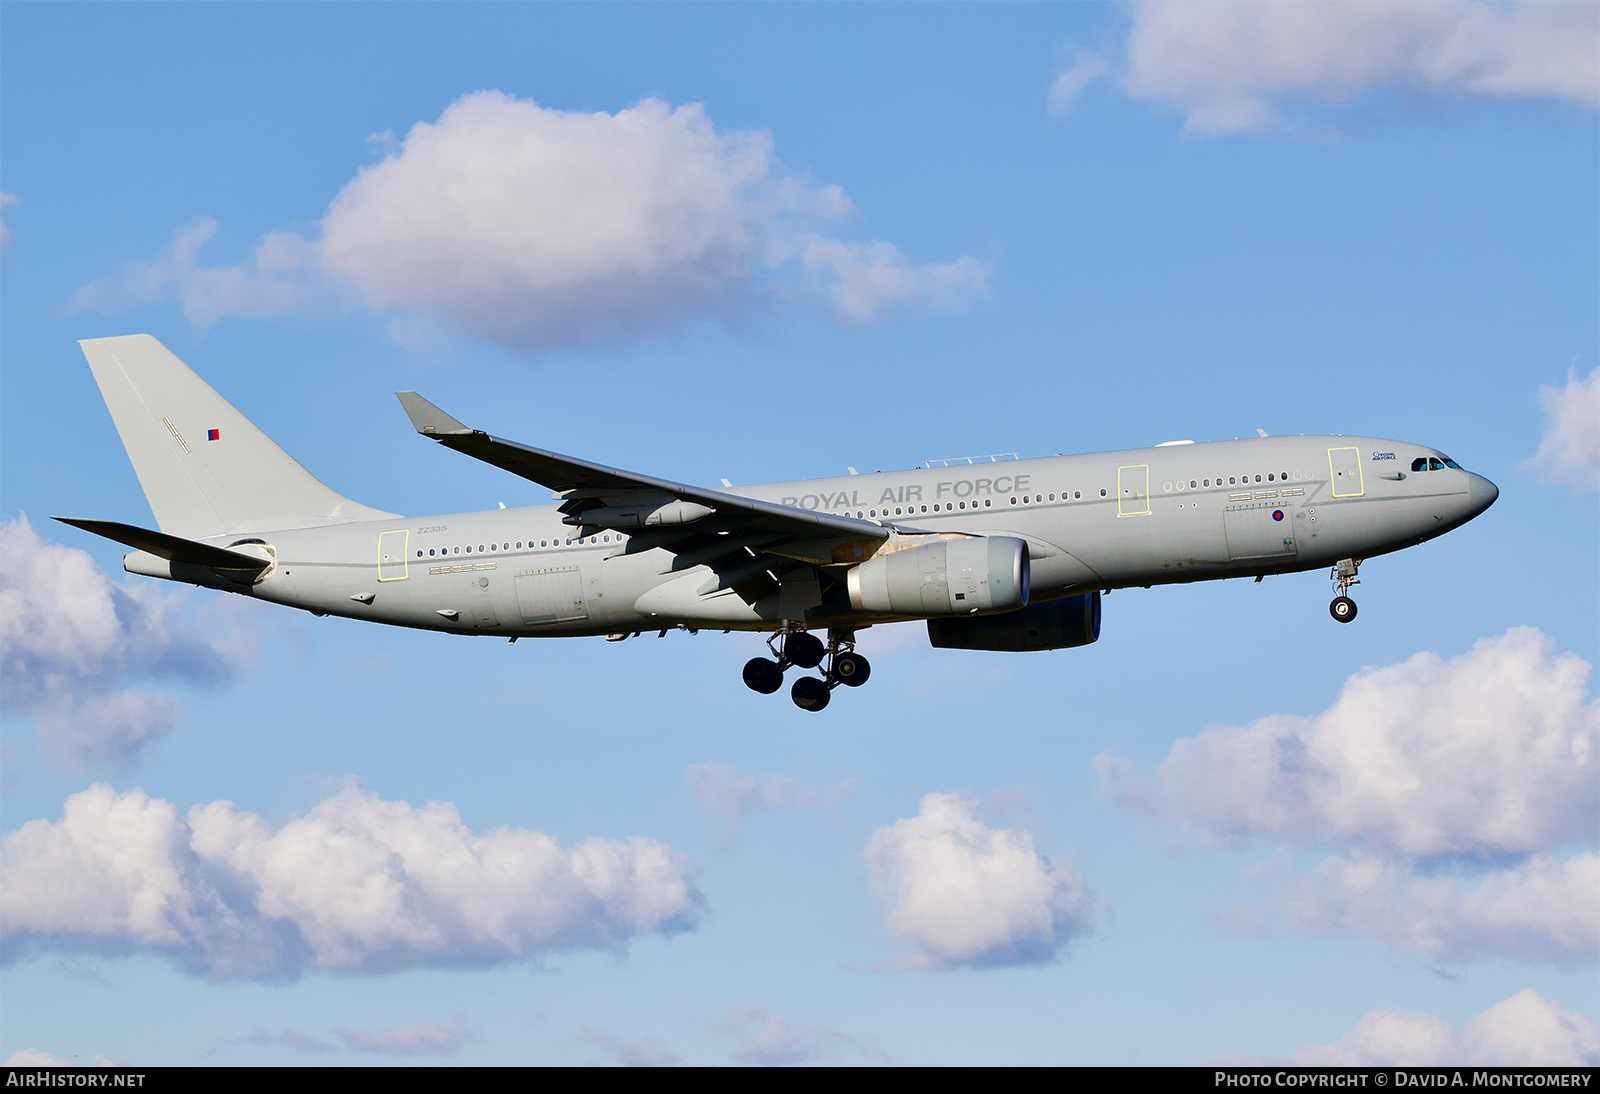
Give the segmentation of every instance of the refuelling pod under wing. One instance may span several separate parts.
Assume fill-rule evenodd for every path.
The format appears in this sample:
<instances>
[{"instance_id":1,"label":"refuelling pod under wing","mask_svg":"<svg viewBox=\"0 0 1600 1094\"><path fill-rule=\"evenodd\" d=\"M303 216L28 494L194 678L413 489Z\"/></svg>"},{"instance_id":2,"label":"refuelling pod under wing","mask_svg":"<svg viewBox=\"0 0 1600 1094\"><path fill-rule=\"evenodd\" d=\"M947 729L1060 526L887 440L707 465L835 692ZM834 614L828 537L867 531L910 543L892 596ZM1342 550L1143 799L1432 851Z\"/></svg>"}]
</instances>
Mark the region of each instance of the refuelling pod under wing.
<instances>
[{"instance_id":1,"label":"refuelling pod under wing","mask_svg":"<svg viewBox=\"0 0 1600 1094\"><path fill-rule=\"evenodd\" d=\"M929 619L927 623L930 641L933 647L1016 652L1067 648L1092 644L1099 637L1101 618L1100 591L1034 604L1013 612L969 618Z\"/></svg>"},{"instance_id":2,"label":"refuelling pod under wing","mask_svg":"<svg viewBox=\"0 0 1600 1094\"><path fill-rule=\"evenodd\" d=\"M882 614L923 616L934 615L965 615L978 612L1009 611L1028 604L1030 574L1027 542L1018 538L973 536L930 543L881 555L850 569L848 576L849 599L853 610Z\"/></svg>"}]
</instances>

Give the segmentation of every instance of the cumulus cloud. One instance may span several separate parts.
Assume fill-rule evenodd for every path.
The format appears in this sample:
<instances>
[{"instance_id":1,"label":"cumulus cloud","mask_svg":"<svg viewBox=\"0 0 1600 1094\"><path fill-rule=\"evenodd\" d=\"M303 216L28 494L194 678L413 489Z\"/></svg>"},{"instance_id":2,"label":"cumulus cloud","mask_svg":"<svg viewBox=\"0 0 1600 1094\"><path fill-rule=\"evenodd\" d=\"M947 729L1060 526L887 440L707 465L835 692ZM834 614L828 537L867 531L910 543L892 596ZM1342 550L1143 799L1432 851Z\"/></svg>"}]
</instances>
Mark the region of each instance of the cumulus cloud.
<instances>
[{"instance_id":1,"label":"cumulus cloud","mask_svg":"<svg viewBox=\"0 0 1600 1094\"><path fill-rule=\"evenodd\" d=\"M1600 490L1600 369L1595 369L1586 379L1580 379L1570 370L1565 388L1542 387L1540 393L1541 403L1550 420L1537 452L1525 465L1538 473L1544 481L1567 483L1580 490Z\"/></svg>"},{"instance_id":2,"label":"cumulus cloud","mask_svg":"<svg viewBox=\"0 0 1600 1094\"><path fill-rule=\"evenodd\" d=\"M87 553L50 542L38 534L25 518L0 523L0 702L11 712L33 716L45 751L68 767L101 762L125 768L142 748L173 729L180 722L182 706L176 699L126 686L132 679L161 680L207 685L226 681L251 648L247 621L235 617L231 635L213 626L208 634L184 621L181 596L165 593L150 582L114 584Z\"/></svg>"},{"instance_id":3,"label":"cumulus cloud","mask_svg":"<svg viewBox=\"0 0 1600 1094\"><path fill-rule=\"evenodd\" d=\"M1577 840L1591 841L1600 817L1595 785L1600 776L1600 705L1588 697L1589 664L1574 655L1556 655L1553 640L1533 628L1521 626L1448 660L1426 651L1396 665L1364 671L1348 680L1330 709L1312 718L1276 714L1242 727L1220 727L1178 742L1155 772L1152 789L1164 813L1198 839L1234 842L1260 836L1303 847L1337 842L1393 856L1461 854L1483 857L1548 849Z\"/></svg>"},{"instance_id":4,"label":"cumulus cloud","mask_svg":"<svg viewBox=\"0 0 1600 1094\"><path fill-rule=\"evenodd\" d=\"M1192 3L1187 0L1148 0L1134 5L1121 86L1133 98L1165 103L1185 113L1189 131L1214 134L1294 126L1284 111L1349 102L1370 89L1388 86L1436 93L1550 98L1588 108L1600 107L1600 10L1591 4L1454 2L1354 3L1329 1ZM1091 55L1079 54L1075 64L1058 77L1048 100L1053 111L1063 110L1085 83L1097 75Z\"/></svg>"},{"instance_id":5,"label":"cumulus cloud","mask_svg":"<svg viewBox=\"0 0 1600 1094\"><path fill-rule=\"evenodd\" d=\"M1287 1058L1227 1054L1214 1063L1238 1066L1286 1064L1309 1067L1457 1066L1592 1066L1600 1062L1600 1028L1583 1016L1544 998L1530 987L1474 1016L1463 1031L1435 1015L1389 1008L1369 1012L1339 1040L1329 1044L1307 1044Z\"/></svg>"},{"instance_id":6,"label":"cumulus cloud","mask_svg":"<svg viewBox=\"0 0 1600 1094\"><path fill-rule=\"evenodd\" d=\"M602 1051L617 1063L626 1067L652 1067L675 1066L681 1061L659 1038L647 1036L634 1040L629 1040L609 1030L584 1026L580 1036L583 1042Z\"/></svg>"},{"instance_id":7,"label":"cumulus cloud","mask_svg":"<svg viewBox=\"0 0 1600 1094\"><path fill-rule=\"evenodd\" d=\"M760 1066L781 1066L822 1061L845 1054L882 1056L881 1052L870 1049L854 1038L834 1030L825 1022L806 1023L781 1016L763 1007L745 1003L734 1007L719 1027L720 1031L739 1038L731 1057L736 1064Z\"/></svg>"},{"instance_id":8,"label":"cumulus cloud","mask_svg":"<svg viewBox=\"0 0 1600 1094\"><path fill-rule=\"evenodd\" d=\"M1589 664L1572 655L1556 655L1553 641L1533 628L1516 628L1448 661L1424 652L1396 665L1364 671L1347 681L1331 708L1312 718L1276 714L1243 727L1219 727L1177 742L1150 778L1140 778L1121 761L1097 757L1102 776L1121 802L1173 822L1194 842L1232 844L1263 838L1291 850L1331 846L1338 852L1280 890L1272 902L1301 928L1317 934L1363 934L1438 960L1463 960L1499 954L1562 964L1592 958L1600 948L1600 859L1589 853L1558 861L1555 851L1593 842L1600 816L1600 705L1588 695Z\"/></svg>"},{"instance_id":9,"label":"cumulus cloud","mask_svg":"<svg viewBox=\"0 0 1600 1094\"><path fill-rule=\"evenodd\" d=\"M67 799L61 821L33 820L5 837L0 864L0 941L8 959L42 949L162 954L184 969L219 979L296 976L309 969L372 973L419 967L480 967L570 948L621 949L633 936L691 928L701 901L676 853L658 841L589 839L567 851L548 835L508 826L479 834L464 826L453 804L432 802L421 808L381 799L350 779L341 791L274 831L264 819L223 800L194 806L183 819L173 804L135 789L121 795L102 783Z\"/></svg>"},{"instance_id":10,"label":"cumulus cloud","mask_svg":"<svg viewBox=\"0 0 1600 1094\"><path fill-rule=\"evenodd\" d=\"M1321 937L1365 936L1375 938L1391 948L1438 962L1460 962L1503 956L1564 966L1600 957L1600 855L1582 852L1562 862L1546 855L1534 855L1518 867L1462 878L1419 873L1412 864L1351 851L1321 861L1305 876L1292 880L1271 900L1299 930Z\"/></svg>"},{"instance_id":11,"label":"cumulus cloud","mask_svg":"<svg viewBox=\"0 0 1600 1094\"><path fill-rule=\"evenodd\" d=\"M892 936L919 949L918 966L927 968L984 967L1039 963L1053 960L1065 943L1093 928L1098 913L1081 877L1065 862L1054 863L1039 852L1032 834L1021 830L989 827L976 817L978 802L963 800L955 793L932 793L923 797L918 815L874 831L865 852L872 887L889 906L887 925Z\"/></svg>"},{"instance_id":12,"label":"cumulus cloud","mask_svg":"<svg viewBox=\"0 0 1600 1094\"><path fill-rule=\"evenodd\" d=\"M816 226L849 214L851 206L838 186L806 184L775 160L771 135L761 131L718 131L698 103L675 107L653 98L612 114L561 111L494 91L480 91L451 102L436 122L418 122L402 141L380 141L385 158L360 170L329 204L316 241L283 232L265 237L249 261L235 267L204 267L197 250L216 230L208 219L183 230L157 258L80 289L75 307L106 311L176 296L193 323L203 327L223 316L301 312L344 297L425 320L397 326L407 340L442 323L527 352L671 332L699 319L729 318L760 300L811 294L828 300L843 322L860 323L908 311L943 313L959 308L985 287L985 269L968 257L946 265L917 266L887 242L845 242L816 234Z\"/></svg>"}]
</instances>

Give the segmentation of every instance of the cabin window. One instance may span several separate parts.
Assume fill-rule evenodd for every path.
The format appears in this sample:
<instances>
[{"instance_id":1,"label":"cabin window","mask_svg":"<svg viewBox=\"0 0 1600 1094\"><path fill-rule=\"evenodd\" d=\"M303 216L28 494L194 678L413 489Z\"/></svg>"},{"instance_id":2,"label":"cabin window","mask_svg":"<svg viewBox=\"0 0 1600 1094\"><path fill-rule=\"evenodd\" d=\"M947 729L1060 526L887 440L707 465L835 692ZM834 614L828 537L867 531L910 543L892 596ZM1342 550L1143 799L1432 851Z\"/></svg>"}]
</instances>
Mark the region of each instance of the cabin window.
<instances>
[{"instance_id":1,"label":"cabin window","mask_svg":"<svg viewBox=\"0 0 1600 1094\"><path fill-rule=\"evenodd\" d=\"M1073 495L1074 499L1081 499L1081 491L1074 491Z\"/></svg>"},{"instance_id":2,"label":"cabin window","mask_svg":"<svg viewBox=\"0 0 1600 1094\"><path fill-rule=\"evenodd\" d=\"M1195 480L1191 480L1190 484L1190 488L1197 488L1199 483Z\"/></svg>"},{"instance_id":3,"label":"cabin window","mask_svg":"<svg viewBox=\"0 0 1600 1094\"><path fill-rule=\"evenodd\" d=\"M1018 500L1015 496L1010 498L1010 505L1016 505Z\"/></svg>"},{"instance_id":4,"label":"cabin window","mask_svg":"<svg viewBox=\"0 0 1600 1094\"><path fill-rule=\"evenodd\" d=\"M1255 477L1255 482L1259 483L1262 482L1261 477L1258 473Z\"/></svg>"},{"instance_id":5,"label":"cabin window","mask_svg":"<svg viewBox=\"0 0 1600 1094\"><path fill-rule=\"evenodd\" d=\"M1053 492L1049 494L1049 499L1052 503L1056 500L1056 496Z\"/></svg>"},{"instance_id":6,"label":"cabin window","mask_svg":"<svg viewBox=\"0 0 1600 1094\"><path fill-rule=\"evenodd\" d=\"M985 507L990 507L992 504L992 499L985 499L984 503Z\"/></svg>"},{"instance_id":7,"label":"cabin window","mask_svg":"<svg viewBox=\"0 0 1600 1094\"><path fill-rule=\"evenodd\" d=\"M1100 497L1107 497L1107 491L1104 487L1100 491Z\"/></svg>"}]
</instances>

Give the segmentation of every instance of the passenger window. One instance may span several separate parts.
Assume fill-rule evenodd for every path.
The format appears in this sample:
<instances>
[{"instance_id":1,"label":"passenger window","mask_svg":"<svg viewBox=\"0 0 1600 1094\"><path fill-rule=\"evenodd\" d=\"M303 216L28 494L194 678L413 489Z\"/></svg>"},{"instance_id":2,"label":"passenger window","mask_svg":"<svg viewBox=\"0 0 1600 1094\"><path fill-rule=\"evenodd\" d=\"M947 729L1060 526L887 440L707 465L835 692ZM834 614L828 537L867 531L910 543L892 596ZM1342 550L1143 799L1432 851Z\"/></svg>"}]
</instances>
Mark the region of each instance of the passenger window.
<instances>
[{"instance_id":1,"label":"passenger window","mask_svg":"<svg viewBox=\"0 0 1600 1094\"><path fill-rule=\"evenodd\" d=\"M1190 484L1190 488L1197 488L1199 483L1195 480L1191 480Z\"/></svg>"},{"instance_id":2,"label":"passenger window","mask_svg":"<svg viewBox=\"0 0 1600 1094\"><path fill-rule=\"evenodd\" d=\"M1101 497L1107 497L1107 491L1104 487L1099 492Z\"/></svg>"},{"instance_id":3,"label":"passenger window","mask_svg":"<svg viewBox=\"0 0 1600 1094\"><path fill-rule=\"evenodd\" d=\"M985 499L984 503L985 507L990 507L992 503L992 499Z\"/></svg>"}]
</instances>

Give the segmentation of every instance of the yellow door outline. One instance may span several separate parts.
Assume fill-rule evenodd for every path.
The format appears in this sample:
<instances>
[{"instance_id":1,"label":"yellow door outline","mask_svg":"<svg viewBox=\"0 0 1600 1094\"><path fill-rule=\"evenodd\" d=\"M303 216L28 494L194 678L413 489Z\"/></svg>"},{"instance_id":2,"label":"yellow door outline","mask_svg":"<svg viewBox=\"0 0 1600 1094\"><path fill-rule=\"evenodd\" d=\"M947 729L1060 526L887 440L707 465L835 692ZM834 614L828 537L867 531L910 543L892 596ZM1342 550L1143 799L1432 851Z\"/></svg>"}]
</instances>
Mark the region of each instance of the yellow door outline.
<instances>
[{"instance_id":1,"label":"yellow door outline","mask_svg":"<svg viewBox=\"0 0 1600 1094\"><path fill-rule=\"evenodd\" d=\"M408 529L380 532L378 554L378 581L383 582L388 581L405 580L408 576Z\"/></svg>"},{"instance_id":2,"label":"yellow door outline","mask_svg":"<svg viewBox=\"0 0 1600 1094\"><path fill-rule=\"evenodd\" d=\"M1122 466L1118 468L1118 517L1150 514L1149 469L1148 464Z\"/></svg>"},{"instance_id":3,"label":"yellow door outline","mask_svg":"<svg viewBox=\"0 0 1600 1094\"><path fill-rule=\"evenodd\" d=\"M1353 446L1328 449L1330 472L1330 482L1333 498L1364 496L1364 477L1362 471L1359 449ZM1349 467L1353 468L1353 483L1357 489L1349 490L1350 476L1343 476L1345 481L1341 482L1341 475L1335 459L1335 453L1349 453Z\"/></svg>"}]
</instances>

